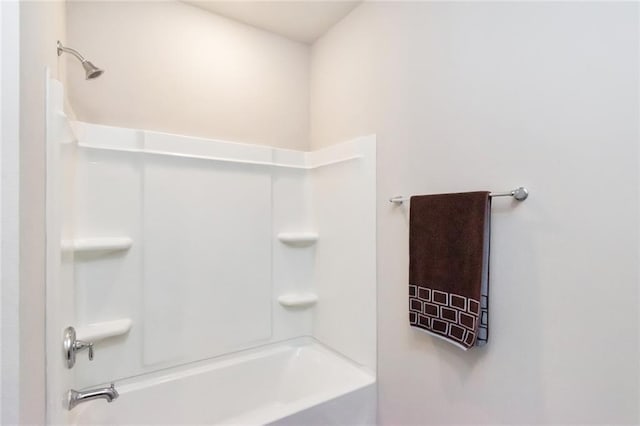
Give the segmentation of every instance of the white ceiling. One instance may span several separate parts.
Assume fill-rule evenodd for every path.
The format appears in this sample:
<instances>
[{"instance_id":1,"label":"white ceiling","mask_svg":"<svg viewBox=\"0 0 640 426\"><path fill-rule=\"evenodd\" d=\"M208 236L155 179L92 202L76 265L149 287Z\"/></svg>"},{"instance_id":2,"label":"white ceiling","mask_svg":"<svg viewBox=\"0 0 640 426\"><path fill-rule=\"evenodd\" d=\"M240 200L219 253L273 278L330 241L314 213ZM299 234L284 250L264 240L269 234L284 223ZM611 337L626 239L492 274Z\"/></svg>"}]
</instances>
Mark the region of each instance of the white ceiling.
<instances>
[{"instance_id":1,"label":"white ceiling","mask_svg":"<svg viewBox=\"0 0 640 426\"><path fill-rule=\"evenodd\" d=\"M340 20L359 4L363 0L353 1L320 1L308 0L286 1L243 1L183 0L184 2L223 16L266 30L300 42L311 43L326 32L329 28Z\"/></svg>"}]
</instances>

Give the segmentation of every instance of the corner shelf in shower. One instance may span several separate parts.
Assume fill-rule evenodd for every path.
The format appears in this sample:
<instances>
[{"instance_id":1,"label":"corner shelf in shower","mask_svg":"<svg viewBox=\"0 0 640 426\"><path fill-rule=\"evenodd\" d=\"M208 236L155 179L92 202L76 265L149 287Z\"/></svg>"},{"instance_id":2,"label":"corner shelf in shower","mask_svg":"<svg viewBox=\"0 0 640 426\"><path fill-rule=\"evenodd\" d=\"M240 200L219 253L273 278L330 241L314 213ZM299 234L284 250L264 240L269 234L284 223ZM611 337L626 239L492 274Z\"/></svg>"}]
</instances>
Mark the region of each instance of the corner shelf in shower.
<instances>
[{"instance_id":1,"label":"corner shelf in shower","mask_svg":"<svg viewBox=\"0 0 640 426\"><path fill-rule=\"evenodd\" d=\"M132 325L132 320L127 318L117 320L94 323L83 326L77 327L76 333L79 340L88 341L92 343L112 337L128 333Z\"/></svg>"},{"instance_id":2,"label":"corner shelf in shower","mask_svg":"<svg viewBox=\"0 0 640 426\"><path fill-rule=\"evenodd\" d=\"M304 247L309 246L316 243L318 239L318 234L314 232L282 232L277 235L278 240L285 244L293 246Z\"/></svg>"},{"instance_id":3,"label":"corner shelf in shower","mask_svg":"<svg viewBox=\"0 0 640 426\"><path fill-rule=\"evenodd\" d=\"M278 302L283 306L289 308L305 308L310 307L316 304L318 300L317 295L313 293L288 293L290 294L285 294L278 297Z\"/></svg>"},{"instance_id":4,"label":"corner shelf in shower","mask_svg":"<svg viewBox=\"0 0 640 426\"><path fill-rule=\"evenodd\" d=\"M86 238L63 241L62 246L62 251L72 251L78 253L95 253L104 252L123 251L127 250L131 247L133 242L131 238L125 237L103 237L101 238Z\"/></svg>"}]
</instances>

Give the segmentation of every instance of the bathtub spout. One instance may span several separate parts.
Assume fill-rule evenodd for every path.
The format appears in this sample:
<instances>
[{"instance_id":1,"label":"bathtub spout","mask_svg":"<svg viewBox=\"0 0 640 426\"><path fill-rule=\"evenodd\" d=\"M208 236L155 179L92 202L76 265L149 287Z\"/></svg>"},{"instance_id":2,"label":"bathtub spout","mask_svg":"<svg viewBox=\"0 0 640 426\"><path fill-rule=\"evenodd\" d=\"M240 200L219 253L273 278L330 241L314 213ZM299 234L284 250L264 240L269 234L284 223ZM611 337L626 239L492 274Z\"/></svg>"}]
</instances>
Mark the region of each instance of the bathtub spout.
<instances>
[{"instance_id":1,"label":"bathtub spout","mask_svg":"<svg viewBox=\"0 0 640 426\"><path fill-rule=\"evenodd\" d=\"M106 399L109 403L120 396L112 383L109 387L94 389L83 391L70 390L68 393L68 410L72 410L77 405L83 402L98 399Z\"/></svg>"}]
</instances>

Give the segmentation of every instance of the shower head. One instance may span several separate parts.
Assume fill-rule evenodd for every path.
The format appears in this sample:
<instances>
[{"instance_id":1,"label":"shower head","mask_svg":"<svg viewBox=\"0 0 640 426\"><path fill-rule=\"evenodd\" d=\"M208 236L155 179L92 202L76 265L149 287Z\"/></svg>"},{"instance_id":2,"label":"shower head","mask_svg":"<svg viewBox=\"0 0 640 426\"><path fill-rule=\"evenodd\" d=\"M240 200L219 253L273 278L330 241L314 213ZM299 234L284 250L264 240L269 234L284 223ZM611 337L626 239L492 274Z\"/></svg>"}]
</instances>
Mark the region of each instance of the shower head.
<instances>
[{"instance_id":1,"label":"shower head","mask_svg":"<svg viewBox=\"0 0 640 426\"><path fill-rule=\"evenodd\" d=\"M60 57L64 52L72 54L75 57L80 61L85 71L87 80L96 78L100 76L104 71L93 64L89 61L84 58L79 52L74 49L63 46L59 40L57 43L57 53Z\"/></svg>"},{"instance_id":2,"label":"shower head","mask_svg":"<svg viewBox=\"0 0 640 426\"><path fill-rule=\"evenodd\" d=\"M85 60L82 64L83 68L85 69L86 75L86 80L91 79L99 77L104 71L101 69L97 67L89 61Z\"/></svg>"}]
</instances>

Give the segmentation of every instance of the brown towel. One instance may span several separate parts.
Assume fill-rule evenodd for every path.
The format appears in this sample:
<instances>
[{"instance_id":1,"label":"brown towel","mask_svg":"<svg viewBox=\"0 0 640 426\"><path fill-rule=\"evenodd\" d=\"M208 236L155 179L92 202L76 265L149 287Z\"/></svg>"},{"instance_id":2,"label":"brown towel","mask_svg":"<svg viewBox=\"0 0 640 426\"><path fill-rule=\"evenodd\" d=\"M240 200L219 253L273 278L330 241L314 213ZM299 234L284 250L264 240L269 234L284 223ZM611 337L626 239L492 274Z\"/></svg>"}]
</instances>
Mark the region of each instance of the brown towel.
<instances>
[{"instance_id":1,"label":"brown towel","mask_svg":"<svg viewBox=\"0 0 640 426\"><path fill-rule=\"evenodd\" d=\"M409 282L409 317L411 325L448 341L464 349L486 344L488 337L488 268L490 229L490 192L474 192L410 197L410 259Z\"/></svg>"}]
</instances>

